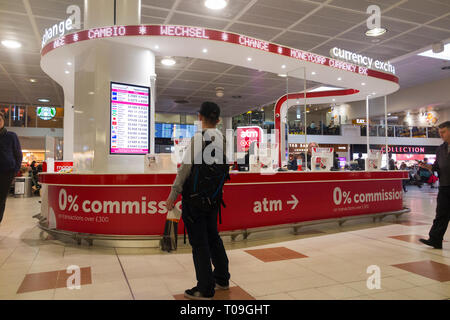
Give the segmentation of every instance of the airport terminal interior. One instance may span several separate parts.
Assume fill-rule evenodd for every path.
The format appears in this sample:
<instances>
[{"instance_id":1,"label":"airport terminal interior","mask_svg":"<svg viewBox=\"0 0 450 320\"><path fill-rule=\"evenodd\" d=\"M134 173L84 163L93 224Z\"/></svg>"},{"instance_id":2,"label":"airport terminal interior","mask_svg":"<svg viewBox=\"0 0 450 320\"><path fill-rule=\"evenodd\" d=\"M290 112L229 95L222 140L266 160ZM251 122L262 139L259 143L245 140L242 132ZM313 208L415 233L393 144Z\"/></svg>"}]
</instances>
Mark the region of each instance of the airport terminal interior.
<instances>
[{"instance_id":1,"label":"airport terminal interior","mask_svg":"<svg viewBox=\"0 0 450 320\"><path fill-rule=\"evenodd\" d=\"M442 244L425 245L420 239L428 239L439 205L448 225L450 210L445 194L449 195L450 127L450 0L0 0L0 174L1 180L0 211L0 300L188 300L185 290L197 285L192 249L182 217L181 193L170 208L169 194L190 143L205 118L204 101L220 107L217 129L226 137L229 177L223 185L223 196L218 227L229 261L229 289L216 288L213 300L450 300L450 230L443 235ZM6 140L18 136L20 153Z\"/></svg>"}]
</instances>

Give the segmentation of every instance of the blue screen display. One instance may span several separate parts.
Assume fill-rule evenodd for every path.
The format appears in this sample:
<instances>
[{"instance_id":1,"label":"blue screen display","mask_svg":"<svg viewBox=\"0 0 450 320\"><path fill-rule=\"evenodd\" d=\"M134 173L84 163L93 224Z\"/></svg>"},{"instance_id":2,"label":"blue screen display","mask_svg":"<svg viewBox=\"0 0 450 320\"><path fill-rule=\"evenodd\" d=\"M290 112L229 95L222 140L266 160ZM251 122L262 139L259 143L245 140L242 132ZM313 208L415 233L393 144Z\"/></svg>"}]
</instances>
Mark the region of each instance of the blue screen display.
<instances>
[{"instance_id":1,"label":"blue screen display","mask_svg":"<svg viewBox=\"0 0 450 320\"><path fill-rule=\"evenodd\" d=\"M155 123L155 137L158 138L172 138L175 125L174 124L162 123ZM176 136L180 138L190 138L194 135L196 131L196 127L195 125L183 124L177 124L176 127Z\"/></svg>"}]
</instances>

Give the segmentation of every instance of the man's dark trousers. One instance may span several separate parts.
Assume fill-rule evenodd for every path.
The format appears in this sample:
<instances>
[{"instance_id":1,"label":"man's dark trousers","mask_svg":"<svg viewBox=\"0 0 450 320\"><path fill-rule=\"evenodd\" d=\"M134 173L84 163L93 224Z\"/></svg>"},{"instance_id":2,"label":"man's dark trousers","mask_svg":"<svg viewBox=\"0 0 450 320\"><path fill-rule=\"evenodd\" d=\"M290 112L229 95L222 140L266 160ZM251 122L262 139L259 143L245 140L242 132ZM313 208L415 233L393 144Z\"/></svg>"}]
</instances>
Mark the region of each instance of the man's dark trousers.
<instances>
[{"instance_id":1,"label":"man's dark trousers","mask_svg":"<svg viewBox=\"0 0 450 320\"><path fill-rule=\"evenodd\" d=\"M217 224L217 217L218 211L217 209L212 212L199 212L190 208L186 201L182 201L182 217L189 238L189 242L192 246L193 260L195 268L197 281L197 287L200 292L205 295L214 295L215 291L215 284L224 285L228 285L230 277L228 270L228 263L229 263L223 243L218 233ZM215 268L212 272L211 261Z\"/></svg>"},{"instance_id":2,"label":"man's dark trousers","mask_svg":"<svg viewBox=\"0 0 450 320\"><path fill-rule=\"evenodd\" d=\"M437 199L436 216L433 222L432 228L429 233L430 240L435 243L442 243L444 235L447 229L449 223L450 217L450 186L439 186L439 191Z\"/></svg>"},{"instance_id":3,"label":"man's dark trousers","mask_svg":"<svg viewBox=\"0 0 450 320\"><path fill-rule=\"evenodd\" d=\"M12 181L14 179L15 173L13 172L0 172L0 222L2 221L4 212L5 211L5 207L7 196L8 196Z\"/></svg>"}]
</instances>

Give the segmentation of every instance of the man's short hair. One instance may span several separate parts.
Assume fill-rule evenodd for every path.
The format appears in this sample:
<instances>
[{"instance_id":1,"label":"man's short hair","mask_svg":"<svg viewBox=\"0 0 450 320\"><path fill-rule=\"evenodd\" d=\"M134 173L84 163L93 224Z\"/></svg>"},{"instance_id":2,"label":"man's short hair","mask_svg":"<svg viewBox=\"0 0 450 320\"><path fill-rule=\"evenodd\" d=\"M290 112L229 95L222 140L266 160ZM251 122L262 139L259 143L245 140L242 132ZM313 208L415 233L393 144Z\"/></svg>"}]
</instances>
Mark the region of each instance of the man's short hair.
<instances>
[{"instance_id":1,"label":"man's short hair","mask_svg":"<svg viewBox=\"0 0 450 320\"><path fill-rule=\"evenodd\" d=\"M441 129L445 128L450 129L450 121L446 121L442 123L437 127L440 129Z\"/></svg>"}]
</instances>

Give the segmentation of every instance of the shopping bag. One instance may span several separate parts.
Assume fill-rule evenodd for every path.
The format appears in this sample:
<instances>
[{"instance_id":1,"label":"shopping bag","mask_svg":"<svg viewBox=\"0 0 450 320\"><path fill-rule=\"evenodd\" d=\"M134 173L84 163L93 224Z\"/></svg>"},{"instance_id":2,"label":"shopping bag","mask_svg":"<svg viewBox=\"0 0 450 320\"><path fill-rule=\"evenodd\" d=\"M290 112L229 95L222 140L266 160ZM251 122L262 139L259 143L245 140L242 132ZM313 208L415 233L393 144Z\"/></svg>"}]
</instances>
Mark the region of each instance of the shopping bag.
<instances>
[{"instance_id":1,"label":"shopping bag","mask_svg":"<svg viewBox=\"0 0 450 320\"><path fill-rule=\"evenodd\" d=\"M434 184L438 179L435 175L431 175L427 182L427 183L432 184Z\"/></svg>"},{"instance_id":2,"label":"shopping bag","mask_svg":"<svg viewBox=\"0 0 450 320\"><path fill-rule=\"evenodd\" d=\"M160 246L161 250L169 252L173 251L177 249L178 227L178 223L181 217L181 211L175 207L168 212L166 219L163 236L160 241Z\"/></svg>"}]
</instances>

